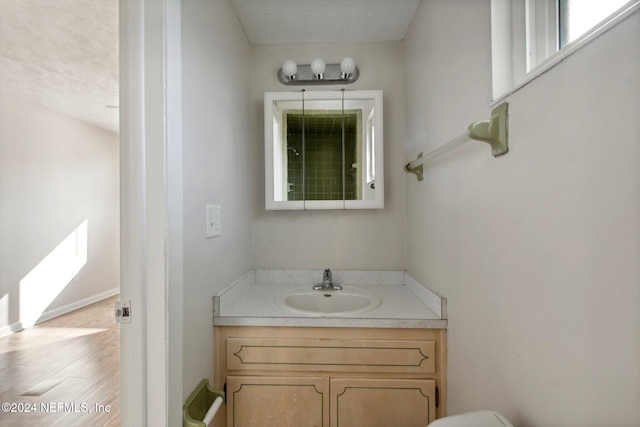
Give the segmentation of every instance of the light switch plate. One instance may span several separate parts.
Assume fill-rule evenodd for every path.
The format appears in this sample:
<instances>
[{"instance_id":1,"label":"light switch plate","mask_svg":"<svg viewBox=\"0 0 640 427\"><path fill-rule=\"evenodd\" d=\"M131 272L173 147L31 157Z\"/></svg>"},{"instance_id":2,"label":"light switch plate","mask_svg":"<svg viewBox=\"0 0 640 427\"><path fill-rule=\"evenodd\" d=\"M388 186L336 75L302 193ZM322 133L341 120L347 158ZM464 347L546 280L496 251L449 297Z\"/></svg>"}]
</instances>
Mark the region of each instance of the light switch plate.
<instances>
[{"instance_id":1,"label":"light switch plate","mask_svg":"<svg viewBox=\"0 0 640 427\"><path fill-rule=\"evenodd\" d=\"M206 238L211 238L221 236L221 206L217 205L206 205Z\"/></svg>"}]
</instances>

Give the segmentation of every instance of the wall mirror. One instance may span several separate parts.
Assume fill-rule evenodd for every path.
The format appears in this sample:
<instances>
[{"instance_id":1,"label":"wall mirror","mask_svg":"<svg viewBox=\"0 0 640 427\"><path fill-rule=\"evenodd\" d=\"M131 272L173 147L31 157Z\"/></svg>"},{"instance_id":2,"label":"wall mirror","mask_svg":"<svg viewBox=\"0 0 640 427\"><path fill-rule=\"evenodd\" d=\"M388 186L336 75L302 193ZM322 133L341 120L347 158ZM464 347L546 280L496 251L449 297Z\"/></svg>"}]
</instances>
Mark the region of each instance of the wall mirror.
<instances>
[{"instance_id":1,"label":"wall mirror","mask_svg":"<svg viewBox=\"0 0 640 427\"><path fill-rule=\"evenodd\" d=\"M384 207L383 140L383 122L382 91L341 91L332 91L266 92L264 98L265 147L265 205L267 210L357 209L379 209Z\"/></svg>"}]
</instances>

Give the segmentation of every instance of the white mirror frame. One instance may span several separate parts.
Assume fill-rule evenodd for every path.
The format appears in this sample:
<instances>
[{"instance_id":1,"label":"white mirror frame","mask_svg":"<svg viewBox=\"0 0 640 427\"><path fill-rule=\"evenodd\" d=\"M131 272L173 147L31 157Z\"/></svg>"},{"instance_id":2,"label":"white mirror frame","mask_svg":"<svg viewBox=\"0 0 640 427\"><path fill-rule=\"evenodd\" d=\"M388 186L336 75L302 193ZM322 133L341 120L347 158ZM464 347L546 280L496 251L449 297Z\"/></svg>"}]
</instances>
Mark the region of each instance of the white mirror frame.
<instances>
[{"instance_id":1,"label":"white mirror frame","mask_svg":"<svg viewBox=\"0 0 640 427\"><path fill-rule=\"evenodd\" d=\"M302 106L303 96L302 91L294 92L266 92L264 96L265 165L265 210L300 210L343 209L384 209L384 164L383 123L384 119L383 108L383 94L381 90L371 90L369 91L344 91L344 100L373 100L375 119L374 131L375 175L374 199L370 200L319 200L285 201L276 200L274 191L276 182L274 162L279 161L274 151L282 149L277 145L274 137L275 133L273 126L274 120L274 102L285 101L299 101ZM343 91L304 91L304 101L331 100L342 100ZM363 115L364 125L369 119L368 115Z\"/></svg>"}]
</instances>

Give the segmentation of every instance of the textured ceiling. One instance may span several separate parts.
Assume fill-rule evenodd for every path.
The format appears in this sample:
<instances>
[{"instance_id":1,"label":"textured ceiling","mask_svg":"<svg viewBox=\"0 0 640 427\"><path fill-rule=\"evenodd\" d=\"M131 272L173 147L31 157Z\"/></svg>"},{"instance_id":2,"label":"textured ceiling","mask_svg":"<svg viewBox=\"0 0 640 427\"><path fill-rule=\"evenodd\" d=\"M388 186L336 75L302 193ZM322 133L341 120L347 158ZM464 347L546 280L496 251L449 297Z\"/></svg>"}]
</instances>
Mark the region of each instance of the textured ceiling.
<instances>
[{"instance_id":1,"label":"textured ceiling","mask_svg":"<svg viewBox=\"0 0 640 427\"><path fill-rule=\"evenodd\" d=\"M118 132L118 0L0 0L0 93L16 95L29 99L50 109L114 132ZM420 0L230 0L251 43L262 44L393 41L403 39L414 15Z\"/></svg>"},{"instance_id":2,"label":"textured ceiling","mask_svg":"<svg viewBox=\"0 0 640 427\"><path fill-rule=\"evenodd\" d=\"M255 44L315 43L334 42L358 42L397 41L403 39L419 4L420 0L231 0L240 21L250 41Z\"/></svg>"},{"instance_id":3,"label":"textured ceiling","mask_svg":"<svg viewBox=\"0 0 640 427\"><path fill-rule=\"evenodd\" d=\"M118 105L118 0L0 0L0 92L24 97L60 113L82 120L114 132L118 132L118 109L113 107Z\"/></svg>"}]
</instances>

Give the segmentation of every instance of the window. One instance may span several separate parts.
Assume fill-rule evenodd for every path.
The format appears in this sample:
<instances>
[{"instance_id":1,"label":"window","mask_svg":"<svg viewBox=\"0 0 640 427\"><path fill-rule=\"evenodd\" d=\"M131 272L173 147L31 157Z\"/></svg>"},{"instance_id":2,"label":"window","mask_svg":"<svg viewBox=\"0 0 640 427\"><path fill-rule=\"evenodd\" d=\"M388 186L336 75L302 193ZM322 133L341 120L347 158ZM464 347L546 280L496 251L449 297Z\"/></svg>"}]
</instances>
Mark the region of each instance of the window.
<instances>
[{"instance_id":1,"label":"window","mask_svg":"<svg viewBox=\"0 0 640 427\"><path fill-rule=\"evenodd\" d=\"M628 0L558 0L559 48L562 48L587 32L601 21L629 2Z\"/></svg>"},{"instance_id":2,"label":"window","mask_svg":"<svg viewBox=\"0 0 640 427\"><path fill-rule=\"evenodd\" d=\"M493 0L491 5L492 35L493 82L493 97L496 102L501 98L523 86L599 35L612 28L627 17L640 10L640 0Z\"/></svg>"}]
</instances>

